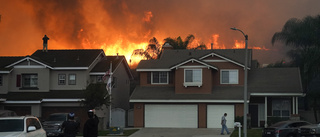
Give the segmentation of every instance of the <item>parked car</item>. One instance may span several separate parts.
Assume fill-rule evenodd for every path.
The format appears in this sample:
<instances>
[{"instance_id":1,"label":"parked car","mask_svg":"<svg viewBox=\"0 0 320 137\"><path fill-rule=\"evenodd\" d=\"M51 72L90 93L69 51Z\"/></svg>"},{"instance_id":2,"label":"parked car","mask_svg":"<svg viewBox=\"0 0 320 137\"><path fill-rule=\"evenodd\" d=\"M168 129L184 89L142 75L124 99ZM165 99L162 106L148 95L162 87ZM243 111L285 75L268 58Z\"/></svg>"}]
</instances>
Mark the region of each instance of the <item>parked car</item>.
<instances>
[{"instance_id":1,"label":"parked car","mask_svg":"<svg viewBox=\"0 0 320 137\"><path fill-rule=\"evenodd\" d=\"M42 123L44 128L47 133L47 136L63 136L62 124L65 120L66 122L68 118L68 113L52 113L54 114L50 114L48 119L46 120Z\"/></svg>"},{"instance_id":2,"label":"parked car","mask_svg":"<svg viewBox=\"0 0 320 137\"><path fill-rule=\"evenodd\" d=\"M13 116L17 116L17 115L14 111L8 110L0 110L0 117L4 117Z\"/></svg>"},{"instance_id":3,"label":"parked car","mask_svg":"<svg viewBox=\"0 0 320 137\"><path fill-rule=\"evenodd\" d=\"M320 137L320 123L319 124L315 124L303 126L302 125L299 129L299 136L302 137Z\"/></svg>"},{"instance_id":4,"label":"parked car","mask_svg":"<svg viewBox=\"0 0 320 137\"><path fill-rule=\"evenodd\" d=\"M304 121L283 121L276 123L267 128L264 128L262 135L262 137L297 137L298 135L298 130L300 126L308 125L312 124L311 123Z\"/></svg>"},{"instance_id":5,"label":"parked car","mask_svg":"<svg viewBox=\"0 0 320 137\"><path fill-rule=\"evenodd\" d=\"M38 118L33 116L16 116L14 117L0 117L0 136L3 137L46 137L46 133L41 124Z\"/></svg>"}]
</instances>

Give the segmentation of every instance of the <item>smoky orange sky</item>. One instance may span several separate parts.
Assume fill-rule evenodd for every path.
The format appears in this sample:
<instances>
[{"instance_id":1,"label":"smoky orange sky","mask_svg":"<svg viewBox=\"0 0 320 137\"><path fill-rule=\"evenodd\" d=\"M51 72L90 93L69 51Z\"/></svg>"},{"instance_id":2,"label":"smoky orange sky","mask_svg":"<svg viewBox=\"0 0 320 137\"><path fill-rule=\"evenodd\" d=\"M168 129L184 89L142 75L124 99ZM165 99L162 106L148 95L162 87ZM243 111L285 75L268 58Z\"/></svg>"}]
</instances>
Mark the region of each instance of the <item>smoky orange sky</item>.
<instances>
[{"instance_id":1,"label":"smoky orange sky","mask_svg":"<svg viewBox=\"0 0 320 137\"><path fill-rule=\"evenodd\" d=\"M308 15L314 16L320 14L320 0L266 0L262 1L252 0L0 0L0 56L20 56L31 55L36 49L42 49L42 37L46 34L50 39L48 43L48 49L103 49L107 55L125 55L128 61L131 57L131 55L134 49L142 49L146 47L150 39L154 37L163 45L163 39L170 37L174 38L181 36L184 40L189 34L193 34L196 38L192 46L203 43L209 48L211 47L210 43L214 43L213 48L243 48L244 44L244 37L240 32L232 31L229 27L236 27L240 29L245 33L249 35L249 48L257 49L253 51L253 58L258 60L261 64L273 63L287 58L285 54L288 48L281 43L277 43L272 46L271 39L274 33L280 31L287 20L291 18L302 18Z\"/></svg>"}]
</instances>

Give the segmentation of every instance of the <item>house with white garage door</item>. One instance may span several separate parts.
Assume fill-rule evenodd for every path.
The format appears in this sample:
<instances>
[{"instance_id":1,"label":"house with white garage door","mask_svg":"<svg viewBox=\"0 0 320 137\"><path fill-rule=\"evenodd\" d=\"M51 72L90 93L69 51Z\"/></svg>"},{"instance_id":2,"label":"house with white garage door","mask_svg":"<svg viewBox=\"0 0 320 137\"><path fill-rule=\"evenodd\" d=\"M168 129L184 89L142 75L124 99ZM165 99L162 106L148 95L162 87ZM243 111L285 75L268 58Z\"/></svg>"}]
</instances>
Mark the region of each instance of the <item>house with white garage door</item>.
<instances>
[{"instance_id":1,"label":"house with white garage door","mask_svg":"<svg viewBox=\"0 0 320 137\"><path fill-rule=\"evenodd\" d=\"M117 55L115 56L106 56L102 49L70 49L66 50L37 50L31 56L9 57L0 56L0 110L10 110L15 112L19 115L32 115L40 117L44 120L48 118L51 113L65 113L74 112L81 121L82 127L88 117L86 112L88 108L84 107L82 100L86 98L85 89L91 84L106 85L110 75L105 73L112 68L112 86L113 90L112 97L112 112L123 112L122 115L116 115L112 117L114 121L112 122L113 126L126 126L126 119L125 115L130 107L129 101L130 87L130 82L133 78L128 64L124 56ZM109 121L109 117L110 107L96 110L99 119L101 127L105 127ZM107 90L103 91L107 95Z\"/></svg>"},{"instance_id":2,"label":"house with white garage door","mask_svg":"<svg viewBox=\"0 0 320 137\"><path fill-rule=\"evenodd\" d=\"M130 98L130 102L134 104L134 126L137 127L202 128L221 128L221 118L225 112L228 114L227 119L227 126L232 128L236 118L243 116L244 96L243 97L244 85L244 67L245 49L239 49L194 50L182 50L164 49L159 59L152 60L142 60L139 64L136 69L139 75L140 84L134 90ZM298 68L258 68L257 61L252 60L252 50L248 50L248 101L249 108L248 112L251 120L249 123L252 127L262 127L276 119L289 119L293 114L298 115L298 97L303 96L303 92Z\"/></svg>"}]
</instances>

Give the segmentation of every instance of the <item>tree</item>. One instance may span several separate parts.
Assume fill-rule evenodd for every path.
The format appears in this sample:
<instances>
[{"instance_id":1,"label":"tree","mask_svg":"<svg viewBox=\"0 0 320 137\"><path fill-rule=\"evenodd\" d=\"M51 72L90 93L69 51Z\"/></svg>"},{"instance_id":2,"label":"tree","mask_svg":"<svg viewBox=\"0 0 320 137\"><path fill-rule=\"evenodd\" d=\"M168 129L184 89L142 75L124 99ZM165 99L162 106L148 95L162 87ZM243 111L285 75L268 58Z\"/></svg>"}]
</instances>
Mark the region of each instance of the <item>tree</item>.
<instances>
[{"instance_id":1,"label":"tree","mask_svg":"<svg viewBox=\"0 0 320 137\"><path fill-rule=\"evenodd\" d=\"M134 56L139 56L144 58L148 60L151 59L157 59L158 57L161 53L161 48L160 44L159 44L157 39L154 36L153 38L149 40L149 44L147 45L146 50L140 49L138 49L134 50L131 56L133 57Z\"/></svg>"},{"instance_id":2,"label":"tree","mask_svg":"<svg viewBox=\"0 0 320 137\"><path fill-rule=\"evenodd\" d=\"M102 83L97 83L99 84L90 84L86 89L84 93L85 98L86 99L82 101L82 104L89 109L98 108L105 104L107 106L109 106L110 102L110 98L108 93L106 89L106 84Z\"/></svg>"},{"instance_id":3,"label":"tree","mask_svg":"<svg viewBox=\"0 0 320 137\"><path fill-rule=\"evenodd\" d=\"M191 34L187 36L184 42L179 35L178 39L177 37L176 39L169 37L163 40L166 41L163 43L169 43L173 48L174 49L187 49L188 45L195 39L194 35Z\"/></svg>"},{"instance_id":4,"label":"tree","mask_svg":"<svg viewBox=\"0 0 320 137\"><path fill-rule=\"evenodd\" d=\"M292 64L300 68L301 72L302 81L304 89L304 91L308 94L310 84L313 79L319 76L320 64L320 22L320 15L314 17L308 16L302 19L302 20L294 18L287 21L284 26L281 32L277 32L273 35L272 40L272 45L277 41L284 42L287 46L291 46L292 48L287 54L292 60ZM320 96L307 96L311 98L310 100L318 100L312 98L320 98ZM314 109L319 107L311 105ZM318 104L313 102L312 104Z\"/></svg>"}]
</instances>

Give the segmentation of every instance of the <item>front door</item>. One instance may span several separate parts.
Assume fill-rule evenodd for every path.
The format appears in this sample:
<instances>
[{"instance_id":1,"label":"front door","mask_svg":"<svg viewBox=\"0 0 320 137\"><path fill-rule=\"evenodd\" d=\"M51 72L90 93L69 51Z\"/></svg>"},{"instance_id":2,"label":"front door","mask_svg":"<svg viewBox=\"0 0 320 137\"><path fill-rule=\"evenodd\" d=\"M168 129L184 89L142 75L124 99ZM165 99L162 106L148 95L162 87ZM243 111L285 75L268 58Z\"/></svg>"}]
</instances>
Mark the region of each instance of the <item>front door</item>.
<instances>
[{"instance_id":1,"label":"front door","mask_svg":"<svg viewBox=\"0 0 320 137\"><path fill-rule=\"evenodd\" d=\"M249 121L250 122L249 125L250 123L249 127L258 127L258 113L259 115L258 110L258 105L250 105L249 108L249 112L251 116L251 122Z\"/></svg>"}]
</instances>

